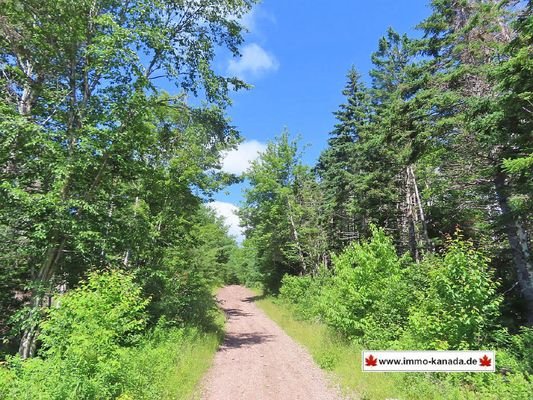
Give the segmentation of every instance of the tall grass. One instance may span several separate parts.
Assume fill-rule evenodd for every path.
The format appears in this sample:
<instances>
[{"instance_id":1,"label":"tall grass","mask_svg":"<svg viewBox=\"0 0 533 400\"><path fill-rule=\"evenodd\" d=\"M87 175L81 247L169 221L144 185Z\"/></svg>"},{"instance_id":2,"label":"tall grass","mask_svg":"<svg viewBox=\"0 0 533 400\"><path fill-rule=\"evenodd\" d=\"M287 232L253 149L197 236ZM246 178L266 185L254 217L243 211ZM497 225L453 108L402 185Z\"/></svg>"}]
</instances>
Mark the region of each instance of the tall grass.
<instances>
[{"instance_id":1,"label":"tall grass","mask_svg":"<svg viewBox=\"0 0 533 400\"><path fill-rule=\"evenodd\" d=\"M120 400L158 400L199 399L199 382L211 364L213 357L220 342L220 334L215 332L205 333L193 328L166 328L160 330L156 329L135 346L121 349L116 356L108 360L107 366L113 375L100 373L93 377L81 376L74 370L65 368L57 360L37 358L25 361L14 360L10 368L0 367L0 400L28 400L105 399L116 398ZM81 394L72 389L79 385L88 386L89 379L92 391ZM110 384L113 388L110 392Z\"/></svg>"},{"instance_id":2,"label":"tall grass","mask_svg":"<svg viewBox=\"0 0 533 400\"><path fill-rule=\"evenodd\" d=\"M37 357L23 360L19 357L8 357L4 366L0 366L0 400L7 400L169 400L198 398L197 388L200 380L210 365L222 336L223 314L213 307L206 311L205 319L210 321L209 326L178 325L175 321L161 317L156 325L151 327L146 326L147 315L145 308L147 301L141 297L141 290L132 277L119 271L91 275L87 282L62 297L61 306L48 310L47 317L41 324L41 347Z\"/></svg>"},{"instance_id":3,"label":"tall grass","mask_svg":"<svg viewBox=\"0 0 533 400\"><path fill-rule=\"evenodd\" d=\"M219 343L219 336L215 333L201 333L194 329L174 330L165 333L163 341L156 335L139 347L127 350L124 354L123 358L127 373L124 380L124 390L119 399L123 400L132 399L138 400L159 399L198 399L200 395L199 390L199 382L211 364L212 359Z\"/></svg>"},{"instance_id":4,"label":"tall grass","mask_svg":"<svg viewBox=\"0 0 533 400\"><path fill-rule=\"evenodd\" d=\"M357 399L372 400L397 399L416 400L427 400L488 399L524 399L528 398L523 389L524 382L516 382L517 392L509 398L509 391L507 385L512 386L514 382L506 382L505 391L500 391L498 387L494 385L493 389L483 393L471 391L468 387L458 383L458 379L446 379L434 373L364 373L361 369L361 356L362 346L350 343L321 323L298 320L290 306L271 297L265 297L257 301L258 306L291 337L308 349L317 364L322 368L330 372L331 379L342 388L344 394ZM460 374L450 374L458 378Z\"/></svg>"}]
</instances>

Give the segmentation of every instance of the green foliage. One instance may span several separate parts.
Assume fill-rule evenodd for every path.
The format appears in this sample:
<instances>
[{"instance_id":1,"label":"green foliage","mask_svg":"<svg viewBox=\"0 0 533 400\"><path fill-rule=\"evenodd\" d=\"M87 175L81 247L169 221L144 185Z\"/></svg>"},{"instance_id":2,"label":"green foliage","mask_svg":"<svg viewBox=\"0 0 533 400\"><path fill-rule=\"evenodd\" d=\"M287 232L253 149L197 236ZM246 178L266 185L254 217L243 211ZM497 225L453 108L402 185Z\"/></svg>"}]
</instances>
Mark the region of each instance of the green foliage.
<instances>
[{"instance_id":1,"label":"green foliage","mask_svg":"<svg viewBox=\"0 0 533 400\"><path fill-rule=\"evenodd\" d=\"M305 267L296 260L294 238L295 226L294 222L295 217L293 190L300 165L296 141L290 139L288 132L283 132L281 136L269 143L266 150L260 155L259 159L253 162L246 175L250 182L250 187L245 192L245 201L240 210L240 215L242 222L247 228L246 237L257 250L256 259L257 268L264 280L263 284L268 291L274 292L278 290L282 276L292 269L298 270Z\"/></svg>"},{"instance_id":2,"label":"green foliage","mask_svg":"<svg viewBox=\"0 0 533 400\"><path fill-rule=\"evenodd\" d=\"M513 353L516 358L521 360L521 369L529 374L533 374L533 328L529 327L523 327L517 335L510 336L512 343L509 350Z\"/></svg>"},{"instance_id":3,"label":"green foliage","mask_svg":"<svg viewBox=\"0 0 533 400\"><path fill-rule=\"evenodd\" d=\"M533 169L533 154L520 158L514 159L508 159L504 160L504 169L511 174L518 174L520 173L531 174L531 170Z\"/></svg>"},{"instance_id":4,"label":"green foliage","mask_svg":"<svg viewBox=\"0 0 533 400\"><path fill-rule=\"evenodd\" d=\"M527 399L533 386L529 379L531 372L531 329L524 328L520 334L512 335L498 326L502 297L496 293L498 285L489 266L489 259L460 236L450 240L444 255L428 255L422 263L415 263L407 257L398 257L391 239L380 229L372 228L372 239L353 244L338 256L333 256L333 272L314 277L308 276L284 276L279 298L289 307L293 316L317 323L321 320L332 330L316 343L298 331L297 322L288 322L288 317L282 318L282 325L286 325L311 348L314 358L321 367L342 374L343 357L338 347L346 346L330 339L338 332L344 338L368 348L395 349L466 349L497 348L497 374L458 374L416 379L409 379L407 375L394 384L398 388L386 391L387 396L398 396L402 393L409 393L413 385L432 398L455 399L469 399L476 395L482 395L492 399L503 398ZM360 390L363 383L350 377L344 384ZM429 387L436 384L445 389L440 398Z\"/></svg>"},{"instance_id":5,"label":"green foliage","mask_svg":"<svg viewBox=\"0 0 533 400\"><path fill-rule=\"evenodd\" d=\"M473 400L481 398L493 400L508 399L529 400L533 384L523 373L503 368L498 374L469 374L458 373L445 375L432 373L422 374L405 373L383 374L375 374L363 372L357 366L361 365L361 350L369 348L360 344L347 341L323 324L316 321L302 321L299 314L294 315L294 308L286 303L280 303L269 296L258 301L258 305L293 338L307 348L319 366L331 372L329 376L336 382L348 398L354 397L379 400L391 398L421 400L433 399L438 400ZM512 364L519 364L518 360L505 355L503 351L496 351L497 365L508 365L512 358Z\"/></svg>"},{"instance_id":6,"label":"green foliage","mask_svg":"<svg viewBox=\"0 0 533 400\"><path fill-rule=\"evenodd\" d=\"M263 275L259 270L257 263L257 250L250 240L245 240L242 245L234 249L230 257L228 265L228 269L230 271L230 277L240 283L250 287L260 286L265 281ZM227 283L232 283L231 281Z\"/></svg>"},{"instance_id":7,"label":"green foliage","mask_svg":"<svg viewBox=\"0 0 533 400\"><path fill-rule=\"evenodd\" d=\"M406 320L409 307L413 300L413 292L408 280L408 258L399 258L392 242L381 229L372 228L372 237L369 241L349 246L342 254L333 258L334 270L333 276L325 285L321 302L321 312L325 321L328 325L352 339L358 339L377 348L389 346L391 342L399 337Z\"/></svg>"},{"instance_id":8,"label":"green foliage","mask_svg":"<svg viewBox=\"0 0 533 400\"><path fill-rule=\"evenodd\" d=\"M238 132L229 123L225 115L230 90L247 87L238 78L217 75L211 66L217 49L225 48L235 55L243 41L239 19L253 6L254 0L224 1L89 1L9 1L2 2L0 36L0 182L0 252L5 255L0 262L2 285L0 331L7 332L9 318L22 305L12 297L32 297L32 308L44 307L43 298L54 297L57 286L75 287L89 268L103 270L110 266L125 266L131 270L164 269L162 262L168 250L182 246L192 250L184 256L195 258L194 250L206 247L192 227L198 223L207 232L209 223L195 217L205 196L236 179L220 170L221 152L232 148L239 140ZM203 271L220 266L225 255L211 255L201 261ZM176 89L172 95L162 92L155 83L161 77ZM205 100L197 107L189 106L185 99L189 93ZM207 265L215 256L221 263Z\"/></svg>"},{"instance_id":9,"label":"green foliage","mask_svg":"<svg viewBox=\"0 0 533 400\"><path fill-rule=\"evenodd\" d=\"M231 279L232 270L230 266L230 259L232 254L236 251L237 247L235 239L230 236L224 220L217 217L214 212L206 207L202 207L197 214L197 220L192 229L191 235L194 245L190 255L191 261L197 266L198 272L203 274L210 284L220 285Z\"/></svg>"},{"instance_id":10,"label":"green foliage","mask_svg":"<svg viewBox=\"0 0 533 400\"><path fill-rule=\"evenodd\" d=\"M146 323L145 309L148 301L141 297L141 288L133 282L133 276L117 271L99 273L90 273L87 281L81 284L80 287L57 299L57 306L50 308L47 319L41 324L42 357L24 361L15 358L11 362L11 367L19 375L15 386L10 393L12 397L31 398L38 392L42 398L59 399L79 398L94 399L112 398L120 388L120 377L121 371L120 350L123 345L131 345L138 341Z\"/></svg>"},{"instance_id":11,"label":"green foliage","mask_svg":"<svg viewBox=\"0 0 533 400\"><path fill-rule=\"evenodd\" d=\"M187 324L209 328L212 323L215 303L212 293L213 286L220 285L225 281L230 270L230 258L236 247L235 240L229 236L227 230L222 221L215 216L214 212L206 207L202 206L191 214L188 228L183 230L181 240L170 246L160 253L160 259L149 268L135 268L135 275L142 285L144 290L144 295L151 298L148 308L152 324L162 317L170 323L180 326Z\"/></svg>"},{"instance_id":12,"label":"green foliage","mask_svg":"<svg viewBox=\"0 0 533 400\"><path fill-rule=\"evenodd\" d=\"M103 354L99 355L99 363L90 376L77 363L68 363L68 360L51 357L46 359L36 358L23 361L16 359L11 360L7 368L0 366L0 395L2 399L43 400L92 399L96 400L121 399L137 399L150 400L186 398L194 392L200 379L208 368L212 357L219 343L218 336L214 333L206 334L194 329L171 329L163 325L154 330L132 347L119 347L113 356Z\"/></svg>"},{"instance_id":13,"label":"green foliage","mask_svg":"<svg viewBox=\"0 0 533 400\"><path fill-rule=\"evenodd\" d=\"M328 148L321 153L317 166L317 172L321 179L320 184L320 190L324 192L323 199L323 213L321 222L325 225L329 249L340 251L347 242L342 238L352 234L354 220L359 221L357 229L364 229L359 222L364 218L365 210L357 207L361 198L353 198L353 191L360 191L359 184L362 177L359 173L362 167L359 162L360 152L358 152L359 142L369 123L371 110L368 90L361 82L361 77L353 67L347 74L347 83L342 93L346 98L345 103L340 105L339 110L335 114L338 121L328 140Z\"/></svg>"},{"instance_id":14,"label":"green foliage","mask_svg":"<svg viewBox=\"0 0 533 400\"><path fill-rule=\"evenodd\" d=\"M450 349L480 348L488 343L492 332L496 329L502 298L496 293L497 285L488 266L489 260L480 252L473 249L472 244L457 238L450 243L444 257L429 257L419 267L427 269L427 285L411 309L409 317L409 333L418 347L433 349Z\"/></svg>"},{"instance_id":15,"label":"green foliage","mask_svg":"<svg viewBox=\"0 0 533 400\"><path fill-rule=\"evenodd\" d=\"M274 293L279 289L281 280L285 274L316 273L325 260L327 243L325 236L319 225L320 211L317 206L321 197L320 189L310 169L302 164L298 141L290 138L289 132L285 131L269 143L267 148L251 166L244 176L250 180L250 187L245 190L245 198L239 213L242 223L246 228L245 247L255 247L254 262L256 271L255 276L259 276L265 289Z\"/></svg>"},{"instance_id":16,"label":"green foliage","mask_svg":"<svg viewBox=\"0 0 533 400\"><path fill-rule=\"evenodd\" d=\"M204 341L201 334L184 326L212 328L214 309L212 286L225 282L262 283L267 290L280 293L301 319L321 320L348 339L383 348L476 348L493 345L499 350L500 374L433 378L420 385L421 397L433 395L429 385L468 384L484 397L524 398L530 387L532 332L518 327L533 322L533 283L530 271L532 181L532 2L432 0L432 14L419 25L425 35L416 41L389 28L372 57L371 84L367 89L355 69L349 71L335 127L315 171L303 165L297 143L285 132L273 141L245 175L250 183L240 215L247 230L244 245L238 248L221 221L203 206L204 196L237 179L220 171L222 153L239 143L239 134L224 115L230 90L247 87L238 78L217 76L212 65L219 46L236 56L242 39L239 19L255 4L255 0L97 1L6 0L1 5L0 44L0 332L40 330L40 357L29 360L9 358L8 368L0 368L0 397L53 399L162 398L179 395L171 375L188 343ZM335 369L343 360L334 343L314 354L323 368ZM163 77L179 89L173 96L160 91L153 81ZM166 337L159 328L148 338L141 335L159 322L171 329ZM205 98L199 108L187 105L188 93ZM467 239L443 240L459 226ZM97 271L124 268L127 272L86 273L91 268ZM33 346L24 346L22 354L30 357ZM57 295L59 286L69 288L67 295ZM520 333L510 335L501 323ZM28 299L32 307L19 312ZM53 306L44 316L47 299ZM457 390L441 397L455 398Z\"/></svg>"},{"instance_id":17,"label":"green foliage","mask_svg":"<svg viewBox=\"0 0 533 400\"><path fill-rule=\"evenodd\" d=\"M285 275L282 279L281 284L280 293L280 298L290 303L295 304L301 303L305 302L306 297L313 280L312 276L295 276Z\"/></svg>"},{"instance_id":18,"label":"green foliage","mask_svg":"<svg viewBox=\"0 0 533 400\"><path fill-rule=\"evenodd\" d=\"M500 313L501 297L496 293L497 285L488 266L489 260L469 243L459 237L451 241L444 256L428 256L423 263L414 263L406 256L398 257L391 239L380 229L372 228L372 238L368 241L353 244L338 256L333 256L333 273L316 276L284 276L279 298L292 305L297 315L306 319L321 319L332 328L346 337L375 348L448 349L479 348L490 343L495 337Z\"/></svg>"},{"instance_id":19,"label":"green foliage","mask_svg":"<svg viewBox=\"0 0 533 400\"><path fill-rule=\"evenodd\" d=\"M183 329L169 329L165 326L157 328L144 339L138 346L122 350L120 359L123 373L121 377L122 385L120 399L126 399L130 398L143 400L174 399L188 398L196 389L201 378L211 364L212 358L219 344L218 336L214 333L203 333L193 328Z\"/></svg>"},{"instance_id":20,"label":"green foliage","mask_svg":"<svg viewBox=\"0 0 533 400\"><path fill-rule=\"evenodd\" d=\"M533 360L532 356L533 350L533 329L530 327L522 327L517 334L511 334L506 330L500 330L494 333L494 339L497 346L500 350L498 353L502 359L499 359L498 368L512 372L521 372L525 374L533 374Z\"/></svg>"},{"instance_id":21,"label":"green foliage","mask_svg":"<svg viewBox=\"0 0 533 400\"><path fill-rule=\"evenodd\" d=\"M318 278L314 278L310 276L295 276L285 275L282 279L279 294L281 299L288 304L292 304L297 315L303 319L310 320L318 316L318 303L320 287L320 282Z\"/></svg>"},{"instance_id":22,"label":"green foliage","mask_svg":"<svg viewBox=\"0 0 533 400\"><path fill-rule=\"evenodd\" d=\"M209 361L218 344L219 338L216 332L204 333L196 328L174 328L166 319L161 319L156 327L147 333L144 329L147 321L146 308L148 300L143 298L141 288L128 273L116 271L100 273L92 272L87 281L58 300L58 305L50 309L47 319L41 325L42 332L40 338L43 344L39 357L23 360L18 357L10 358L6 368L0 367L0 395L6 399L41 399L45 400L134 398L139 399L174 399L190 394L209 365Z\"/></svg>"},{"instance_id":23,"label":"green foliage","mask_svg":"<svg viewBox=\"0 0 533 400\"><path fill-rule=\"evenodd\" d=\"M115 351L117 346L132 343L145 327L147 318L145 310L149 301L141 296L141 289L133 280L132 276L119 271L110 271L101 273L91 272L86 282L82 282L79 287L56 299L57 306L49 309L47 318L41 325L42 354L48 357L56 357L75 360L81 364L94 365L100 357L105 357Z\"/></svg>"},{"instance_id":24,"label":"green foliage","mask_svg":"<svg viewBox=\"0 0 533 400\"><path fill-rule=\"evenodd\" d=\"M185 263L178 255L169 255L165 264L166 268L158 271L150 271L142 277L145 283L145 291L151 295L153 299L148 308L153 321L163 317L170 323L179 326L190 324L209 328L212 321L212 313L215 308L215 302L211 291L212 285L202 274L201 270L190 268Z\"/></svg>"},{"instance_id":25,"label":"green foliage","mask_svg":"<svg viewBox=\"0 0 533 400\"><path fill-rule=\"evenodd\" d=\"M14 371L4 367L5 366L0 366L0 398L7 399L12 387L14 386L16 378Z\"/></svg>"},{"instance_id":26,"label":"green foliage","mask_svg":"<svg viewBox=\"0 0 533 400\"><path fill-rule=\"evenodd\" d=\"M327 239L326 251L340 253L348 243L371 236L369 226L373 223L384 228L392 238L397 252L402 254L408 251L414 260L421 261L427 253L444 249L446 235L452 235L458 227L487 253L506 294L506 323L516 330L523 323L531 324L533 320L533 283L531 278L522 279L525 270L530 269L532 180L530 175L532 118L531 113L532 74L531 51L532 26L531 3L438 0L431 2L432 14L418 26L423 32L423 38L411 39L390 28L379 41L377 51L372 55L371 86L365 87L354 68L349 69L344 94L345 99L335 113L338 120L316 167L322 197L317 197L321 218L319 224ZM518 280L520 289L507 290Z\"/></svg>"}]
</instances>

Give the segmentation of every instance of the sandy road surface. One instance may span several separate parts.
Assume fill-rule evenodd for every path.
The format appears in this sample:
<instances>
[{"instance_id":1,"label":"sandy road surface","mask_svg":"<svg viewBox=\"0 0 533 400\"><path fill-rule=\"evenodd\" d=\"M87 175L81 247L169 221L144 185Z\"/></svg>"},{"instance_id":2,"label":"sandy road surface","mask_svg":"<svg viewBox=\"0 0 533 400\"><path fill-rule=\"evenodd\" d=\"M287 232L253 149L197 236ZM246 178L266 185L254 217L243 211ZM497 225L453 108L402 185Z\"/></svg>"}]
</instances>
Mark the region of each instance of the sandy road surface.
<instances>
[{"instance_id":1,"label":"sandy road surface","mask_svg":"<svg viewBox=\"0 0 533 400\"><path fill-rule=\"evenodd\" d=\"M202 399L207 400L295 400L299 399L314 400L340 399L336 391L329 386L326 376L313 362L311 356L288 336L253 303L254 293L244 287L233 285L221 289L217 296L221 306L227 316L225 340L215 356L214 363L203 382Z\"/></svg>"}]
</instances>

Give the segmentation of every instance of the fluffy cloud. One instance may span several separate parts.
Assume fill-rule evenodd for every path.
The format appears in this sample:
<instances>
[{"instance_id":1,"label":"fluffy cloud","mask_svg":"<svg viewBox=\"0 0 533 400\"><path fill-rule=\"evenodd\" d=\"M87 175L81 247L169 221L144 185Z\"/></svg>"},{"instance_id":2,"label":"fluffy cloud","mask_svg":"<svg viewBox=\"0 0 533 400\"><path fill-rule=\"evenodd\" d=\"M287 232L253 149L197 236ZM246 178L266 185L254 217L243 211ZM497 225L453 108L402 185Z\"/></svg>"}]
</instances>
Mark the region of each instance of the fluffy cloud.
<instances>
[{"instance_id":1,"label":"fluffy cloud","mask_svg":"<svg viewBox=\"0 0 533 400\"><path fill-rule=\"evenodd\" d=\"M240 23L250 32L252 32L256 30L256 28L257 6L254 6L251 10L251 11L243 15L241 19L240 18Z\"/></svg>"},{"instance_id":2,"label":"fluffy cloud","mask_svg":"<svg viewBox=\"0 0 533 400\"><path fill-rule=\"evenodd\" d=\"M208 207L215 211L216 215L225 219L225 223L228 228L230 235L235 236L238 242L242 242L243 238L243 228L239 227L240 220L236 213L238 211L238 207L231 203L224 202L218 201L213 201L215 202L208 203Z\"/></svg>"},{"instance_id":3,"label":"fluffy cloud","mask_svg":"<svg viewBox=\"0 0 533 400\"><path fill-rule=\"evenodd\" d=\"M222 170L225 172L240 175L247 169L252 161L258 158L259 154L266 149L266 145L258 141L252 140L240 144L237 149L227 152L224 156L222 164Z\"/></svg>"},{"instance_id":4,"label":"fluffy cloud","mask_svg":"<svg viewBox=\"0 0 533 400\"><path fill-rule=\"evenodd\" d=\"M261 46L256 43L251 43L244 47L241 52L242 56L238 60L233 59L229 60L228 71L229 74L241 77L248 76L258 76L267 72L276 71L279 67L279 63L273 55L264 50Z\"/></svg>"}]
</instances>

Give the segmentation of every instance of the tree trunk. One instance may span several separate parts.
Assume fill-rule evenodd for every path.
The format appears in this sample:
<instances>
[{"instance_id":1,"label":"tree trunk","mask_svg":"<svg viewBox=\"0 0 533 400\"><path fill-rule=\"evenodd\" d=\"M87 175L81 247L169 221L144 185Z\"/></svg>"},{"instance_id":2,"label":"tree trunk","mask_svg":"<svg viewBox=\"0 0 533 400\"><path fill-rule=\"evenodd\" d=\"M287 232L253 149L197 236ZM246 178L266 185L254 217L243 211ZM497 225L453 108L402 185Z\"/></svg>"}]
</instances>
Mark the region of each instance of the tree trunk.
<instances>
[{"instance_id":1,"label":"tree trunk","mask_svg":"<svg viewBox=\"0 0 533 400\"><path fill-rule=\"evenodd\" d=\"M403 180L405 195L405 201L403 207L401 207L402 214L402 233L408 236L407 242L409 251L414 260L420 261L424 251L432 250L432 244L429 238L426 219L414 171L414 165L409 165L405 170L405 174Z\"/></svg>"},{"instance_id":2,"label":"tree trunk","mask_svg":"<svg viewBox=\"0 0 533 400\"><path fill-rule=\"evenodd\" d=\"M21 340L19 347L19 354L22 359L26 359L35 356L36 346L36 340L39 333L37 327L34 325L24 331Z\"/></svg>"},{"instance_id":3,"label":"tree trunk","mask_svg":"<svg viewBox=\"0 0 533 400\"><path fill-rule=\"evenodd\" d=\"M124 258L123 261L123 265L126 267L128 267L130 255L130 249L128 248L125 252ZM134 222L135 220L137 215L137 211L139 203L139 198L137 195L135 199L134 210Z\"/></svg>"},{"instance_id":4,"label":"tree trunk","mask_svg":"<svg viewBox=\"0 0 533 400\"><path fill-rule=\"evenodd\" d=\"M406 171L406 215L408 232L408 236L409 250L414 260L419 261L418 244L416 229L416 209L414 206L412 188L412 184L410 171L411 167L409 166Z\"/></svg>"},{"instance_id":5,"label":"tree trunk","mask_svg":"<svg viewBox=\"0 0 533 400\"><path fill-rule=\"evenodd\" d=\"M496 175L494 181L496 194L511 251L519 285L526 309L526 320L528 326L533 326L533 267L531 262L530 251L528 240L528 236L522 224L512 212L509 205L508 193L505 174L500 169Z\"/></svg>"},{"instance_id":6,"label":"tree trunk","mask_svg":"<svg viewBox=\"0 0 533 400\"><path fill-rule=\"evenodd\" d=\"M24 64L24 73L27 79L27 83L25 84L20 98L18 104L18 111L20 115L25 116L29 116L31 113L32 106L34 98L34 92L31 81L33 73L33 68L32 64L27 60Z\"/></svg>"},{"instance_id":7,"label":"tree trunk","mask_svg":"<svg viewBox=\"0 0 533 400\"><path fill-rule=\"evenodd\" d=\"M293 233L293 237L297 248L299 257L302 264L303 272L307 274L307 266L305 261L305 257L300 243L298 234L294 220L292 214L292 208L290 202L291 201L288 201L289 211L289 219L292 229Z\"/></svg>"},{"instance_id":8,"label":"tree trunk","mask_svg":"<svg viewBox=\"0 0 533 400\"><path fill-rule=\"evenodd\" d=\"M36 322L32 322L32 316L39 312L43 306L42 302L44 297L44 290L46 286L50 284L55 273L55 270L63 252L66 244L66 238L59 240L59 244L48 249L46 258L39 271L35 282L37 287L34 287L33 290L30 313L30 326L26 328L23 332L19 347L19 355L24 359L35 356L36 342L39 332L38 327Z\"/></svg>"},{"instance_id":9,"label":"tree trunk","mask_svg":"<svg viewBox=\"0 0 533 400\"><path fill-rule=\"evenodd\" d=\"M417 206L418 217L419 217L421 224L423 240L425 243L425 248L432 252L433 248L431 241L430 241L427 227L427 223L419 191L413 166L412 165L409 169L411 175L414 192L414 199Z\"/></svg>"}]
</instances>

